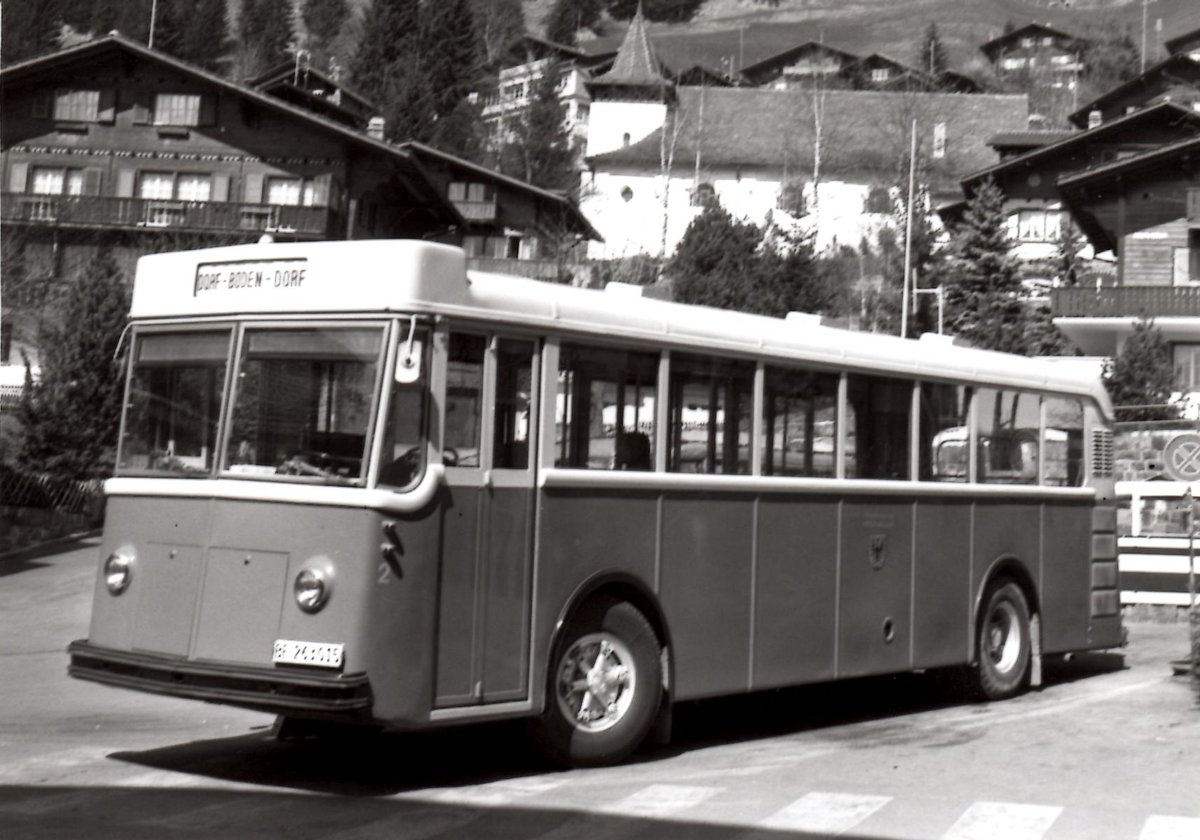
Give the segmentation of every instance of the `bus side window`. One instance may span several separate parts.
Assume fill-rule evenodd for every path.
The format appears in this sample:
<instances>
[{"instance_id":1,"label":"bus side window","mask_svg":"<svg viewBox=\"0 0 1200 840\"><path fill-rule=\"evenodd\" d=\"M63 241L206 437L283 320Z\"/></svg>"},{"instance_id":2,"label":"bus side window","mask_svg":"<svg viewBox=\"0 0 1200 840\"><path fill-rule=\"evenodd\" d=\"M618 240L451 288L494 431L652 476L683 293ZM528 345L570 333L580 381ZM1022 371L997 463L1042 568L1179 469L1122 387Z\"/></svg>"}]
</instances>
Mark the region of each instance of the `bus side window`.
<instances>
[{"instance_id":1,"label":"bus side window","mask_svg":"<svg viewBox=\"0 0 1200 840\"><path fill-rule=\"evenodd\" d=\"M835 374L767 367L766 372L763 417L764 441L762 475L834 477L836 473L835 449L837 436L836 423L839 376Z\"/></svg>"},{"instance_id":2,"label":"bus side window","mask_svg":"<svg viewBox=\"0 0 1200 840\"><path fill-rule=\"evenodd\" d=\"M1036 484L1038 480L1038 462L1039 398L1036 394L990 389L978 389L976 400L977 451L979 482L996 484Z\"/></svg>"},{"instance_id":3,"label":"bus side window","mask_svg":"<svg viewBox=\"0 0 1200 840\"><path fill-rule=\"evenodd\" d=\"M654 427L658 354L565 345L560 352L556 414L556 465L584 469L649 471L654 468Z\"/></svg>"},{"instance_id":4,"label":"bus side window","mask_svg":"<svg viewBox=\"0 0 1200 840\"><path fill-rule=\"evenodd\" d=\"M715 474L750 474L749 455L753 398L754 366L748 362L681 356L672 356L670 382L668 471L677 472L693 472Z\"/></svg>"},{"instance_id":5,"label":"bus side window","mask_svg":"<svg viewBox=\"0 0 1200 840\"><path fill-rule=\"evenodd\" d=\"M909 381L851 374L848 378L848 389L846 427L846 477L903 480L909 479L910 427L913 383Z\"/></svg>"},{"instance_id":6,"label":"bus side window","mask_svg":"<svg viewBox=\"0 0 1200 840\"><path fill-rule=\"evenodd\" d=\"M965 386L929 383L920 383L919 447L919 480L947 482L967 482L969 470L968 410L971 389Z\"/></svg>"},{"instance_id":7,"label":"bus side window","mask_svg":"<svg viewBox=\"0 0 1200 840\"><path fill-rule=\"evenodd\" d=\"M483 370L486 345L485 336L453 333L449 342L445 407L445 427L443 443L443 459L446 466L480 467Z\"/></svg>"},{"instance_id":8,"label":"bus side window","mask_svg":"<svg viewBox=\"0 0 1200 840\"><path fill-rule=\"evenodd\" d=\"M1083 485L1084 437L1084 415L1081 402L1076 399L1060 397L1045 397L1044 402L1045 427L1043 434L1044 469L1043 480L1046 485L1077 487Z\"/></svg>"},{"instance_id":9,"label":"bus side window","mask_svg":"<svg viewBox=\"0 0 1200 840\"><path fill-rule=\"evenodd\" d=\"M504 469L527 469L529 465L530 399L532 388L532 363L534 348L532 341L503 340L498 341L493 444L493 467Z\"/></svg>"}]
</instances>

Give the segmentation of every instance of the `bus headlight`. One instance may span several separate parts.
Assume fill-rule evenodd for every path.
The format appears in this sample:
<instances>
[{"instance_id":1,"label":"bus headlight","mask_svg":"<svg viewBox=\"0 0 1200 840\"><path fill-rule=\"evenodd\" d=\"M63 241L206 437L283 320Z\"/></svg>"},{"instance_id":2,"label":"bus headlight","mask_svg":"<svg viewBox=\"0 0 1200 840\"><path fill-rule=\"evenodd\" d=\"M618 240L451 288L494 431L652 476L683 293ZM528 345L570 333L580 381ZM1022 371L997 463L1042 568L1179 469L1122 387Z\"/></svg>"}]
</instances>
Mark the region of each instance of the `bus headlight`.
<instances>
[{"instance_id":1,"label":"bus headlight","mask_svg":"<svg viewBox=\"0 0 1200 840\"><path fill-rule=\"evenodd\" d=\"M330 596L332 588L332 576L327 570L317 567L309 567L300 571L295 580L293 589L296 601L301 610L313 614L323 608Z\"/></svg>"},{"instance_id":2,"label":"bus headlight","mask_svg":"<svg viewBox=\"0 0 1200 840\"><path fill-rule=\"evenodd\" d=\"M103 568L104 581L107 589L113 595L119 595L128 588L131 581L132 575L134 558L131 552L122 550L112 552L105 561Z\"/></svg>"}]
</instances>

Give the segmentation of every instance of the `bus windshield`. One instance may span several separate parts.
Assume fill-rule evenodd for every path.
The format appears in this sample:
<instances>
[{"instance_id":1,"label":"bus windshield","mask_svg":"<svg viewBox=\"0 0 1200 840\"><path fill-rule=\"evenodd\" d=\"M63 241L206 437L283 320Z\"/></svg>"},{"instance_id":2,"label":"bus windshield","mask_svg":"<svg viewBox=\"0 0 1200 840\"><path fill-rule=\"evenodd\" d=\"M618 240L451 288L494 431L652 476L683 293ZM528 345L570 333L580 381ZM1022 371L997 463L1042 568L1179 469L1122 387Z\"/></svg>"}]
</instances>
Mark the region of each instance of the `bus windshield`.
<instances>
[{"instance_id":1,"label":"bus windshield","mask_svg":"<svg viewBox=\"0 0 1200 840\"><path fill-rule=\"evenodd\" d=\"M365 478L371 423L377 404L384 337L383 326L247 327L242 334L233 387L226 389L233 329L144 334L137 339L118 468L120 473L205 477L218 467L240 478L257 477L359 485ZM220 439L225 441L224 461L216 463ZM227 411L221 402L227 389L232 405ZM228 431L221 432L220 419L227 415Z\"/></svg>"}]
</instances>

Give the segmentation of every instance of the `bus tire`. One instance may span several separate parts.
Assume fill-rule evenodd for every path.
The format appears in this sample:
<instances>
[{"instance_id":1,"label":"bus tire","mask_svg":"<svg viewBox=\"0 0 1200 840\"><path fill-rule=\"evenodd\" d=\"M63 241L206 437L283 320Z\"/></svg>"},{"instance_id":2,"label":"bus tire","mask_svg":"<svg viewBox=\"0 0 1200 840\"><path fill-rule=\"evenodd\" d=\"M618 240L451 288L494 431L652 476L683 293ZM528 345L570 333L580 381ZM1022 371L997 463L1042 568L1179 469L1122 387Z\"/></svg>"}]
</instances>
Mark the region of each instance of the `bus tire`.
<instances>
[{"instance_id":1,"label":"bus tire","mask_svg":"<svg viewBox=\"0 0 1200 840\"><path fill-rule=\"evenodd\" d=\"M1030 673L1031 645L1030 614L1027 599L1019 586L1011 580L1000 580L990 585L984 596L976 643L975 687L984 700L1000 700L1016 695L1027 685Z\"/></svg>"},{"instance_id":2,"label":"bus tire","mask_svg":"<svg viewBox=\"0 0 1200 840\"><path fill-rule=\"evenodd\" d=\"M653 725L663 695L660 648L656 634L642 613L625 601L605 600L585 606L570 622L556 646L548 675L546 708L539 722L539 741L546 756L557 765L567 767L595 766L620 762L642 743Z\"/></svg>"}]
</instances>

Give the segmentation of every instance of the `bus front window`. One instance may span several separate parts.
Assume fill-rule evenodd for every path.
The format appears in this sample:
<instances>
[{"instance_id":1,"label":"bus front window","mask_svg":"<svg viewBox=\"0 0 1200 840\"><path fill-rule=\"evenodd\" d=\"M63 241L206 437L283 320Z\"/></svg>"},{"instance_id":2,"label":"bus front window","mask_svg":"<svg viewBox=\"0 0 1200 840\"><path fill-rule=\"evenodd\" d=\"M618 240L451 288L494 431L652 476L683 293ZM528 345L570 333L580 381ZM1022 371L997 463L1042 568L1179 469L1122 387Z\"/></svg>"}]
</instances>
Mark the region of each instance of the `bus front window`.
<instances>
[{"instance_id":1,"label":"bus front window","mask_svg":"<svg viewBox=\"0 0 1200 840\"><path fill-rule=\"evenodd\" d=\"M202 332L144 334L137 337L116 471L121 474L163 473L176 476L205 476L211 472L230 344L230 330Z\"/></svg>"},{"instance_id":2,"label":"bus front window","mask_svg":"<svg viewBox=\"0 0 1200 840\"><path fill-rule=\"evenodd\" d=\"M343 484L362 482L382 345L382 328L320 328L300 329L248 329L245 334L225 459L226 469L235 474L285 476Z\"/></svg>"}]
</instances>

